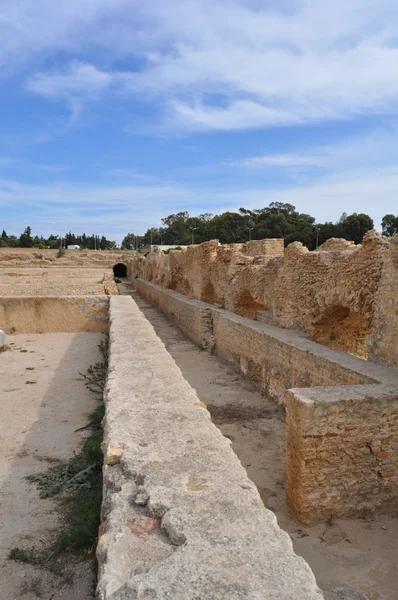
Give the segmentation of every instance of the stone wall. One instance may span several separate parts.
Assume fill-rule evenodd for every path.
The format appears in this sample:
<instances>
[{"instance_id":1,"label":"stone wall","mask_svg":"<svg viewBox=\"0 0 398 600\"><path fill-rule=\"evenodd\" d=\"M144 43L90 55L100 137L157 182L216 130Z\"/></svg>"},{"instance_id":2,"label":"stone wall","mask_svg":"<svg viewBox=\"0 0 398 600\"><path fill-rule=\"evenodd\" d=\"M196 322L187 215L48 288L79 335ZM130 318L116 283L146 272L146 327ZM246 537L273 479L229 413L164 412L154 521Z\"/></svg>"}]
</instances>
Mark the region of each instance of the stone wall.
<instances>
[{"instance_id":1,"label":"stone wall","mask_svg":"<svg viewBox=\"0 0 398 600\"><path fill-rule=\"evenodd\" d=\"M186 381L150 325L130 297L121 296L110 299L110 362L105 394L104 443L104 493L98 550L99 578L97 593L99 600L120 600L130 598L169 598L175 600L206 598L289 600L293 598L321 600L322 594L308 565L294 554L290 537L279 528L274 514L264 507L258 492L230 447L230 443L211 422L209 413Z\"/></svg>"},{"instance_id":2,"label":"stone wall","mask_svg":"<svg viewBox=\"0 0 398 600\"><path fill-rule=\"evenodd\" d=\"M386 362L393 365L398 365L398 236L391 239L389 249L389 251L384 258L381 279L375 303L374 330L370 343L370 354L373 359L382 362Z\"/></svg>"},{"instance_id":3,"label":"stone wall","mask_svg":"<svg viewBox=\"0 0 398 600\"><path fill-rule=\"evenodd\" d=\"M222 306L242 316L255 319L259 312L267 315L267 321L281 327L303 330L314 340L331 347L366 358L373 330L381 327L378 322L390 321L389 329L379 334L391 349L389 356L394 354L393 340L398 340L398 322L392 314L392 286L396 285L392 271L384 295L377 295L384 262L389 255L393 256L396 242L383 237L375 231L366 233L362 246L340 239L329 240L316 251L311 252L298 242L289 245L283 254L282 240L265 240L242 244L221 245L216 241L208 242L168 254L157 253L135 259L129 265L129 274L179 292L190 298ZM382 360L385 353L380 350L379 355Z\"/></svg>"},{"instance_id":4,"label":"stone wall","mask_svg":"<svg viewBox=\"0 0 398 600\"><path fill-rule=\"evenodd\" d=\"M63 296L114 295L120 293L114 280L113 269L70 267L14 267L0 268L0 296L57 297Z\"/></svg>"},{"instance_id":5,"label":"stone wall","mask_svg":"<svg viewBox=\"0 0 398 600\"><path fill-rule=\"evenodd\" d=\"M107 326L108 318L109 296L86 296L84 297L0 297L0 328L9 334L26 332L33 333L90 331L103 331Z\"/></svg>"},{"instance_id":6,"label":"stone wall","mask_svg":"<svg viewBox=\"0 0 398 600\"><path fill-rule=\"evenodd\" d=\"M202 347L226 360L246 376L259 382L265 394L286 406L287 422L287 493L290 504L297 518L305 523L321 521L333 516L348 517L374 511L395 512L398 508L398 446L397 439L398 413L398 371L331 349L307 339L302 333L273 326L263 322L256 322L197 300L191 300L178 293L136 278L135 286L140 295L162 310L181 330Z\"/></svg>"},{"instance_id":7,"label":"stone wall","mask_svg":"<svg viewBox=\"0 0 398 600\"><path fill-rule=\"evenodd\" d=\"M364 385L353 387L298 389L287 392L287 424L286 435L287 465L287 493L288 501L298 519L308 525L315 520L326 520L332 517L368 516L376 512L397 514L398 508L398 388L380 385Z\"/></svg>"}]
</instances>

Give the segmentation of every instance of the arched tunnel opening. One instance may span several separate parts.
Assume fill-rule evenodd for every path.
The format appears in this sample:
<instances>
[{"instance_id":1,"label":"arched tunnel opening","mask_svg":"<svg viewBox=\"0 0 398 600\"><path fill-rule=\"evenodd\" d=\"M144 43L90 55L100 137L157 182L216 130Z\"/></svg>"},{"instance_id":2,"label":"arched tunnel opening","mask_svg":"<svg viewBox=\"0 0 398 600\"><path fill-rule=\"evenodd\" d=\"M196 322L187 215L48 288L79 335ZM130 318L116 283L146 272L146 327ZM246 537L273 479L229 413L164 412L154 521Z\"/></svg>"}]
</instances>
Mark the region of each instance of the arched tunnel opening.
<instances>
[{"instance_id":1,"label":"arched tunnel opening","mask_svg":"<svg viewBox=\"0 0 398 600\"><path fill-rule=\"evenodd\" d=\"M126 265L122 263L117 263L119 264L114 265L113 270L114 276L120 278L126 278L127 276L127 267Z\"/></svg>"}]
</instances>

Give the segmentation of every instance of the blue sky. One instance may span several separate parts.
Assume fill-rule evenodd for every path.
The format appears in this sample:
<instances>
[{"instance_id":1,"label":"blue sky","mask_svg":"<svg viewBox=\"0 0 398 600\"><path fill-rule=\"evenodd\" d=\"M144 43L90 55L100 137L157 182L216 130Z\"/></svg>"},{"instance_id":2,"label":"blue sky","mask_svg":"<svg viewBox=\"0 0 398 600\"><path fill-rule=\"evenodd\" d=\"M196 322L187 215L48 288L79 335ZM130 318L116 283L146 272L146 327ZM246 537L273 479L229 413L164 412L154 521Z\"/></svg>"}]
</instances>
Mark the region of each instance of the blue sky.
<instances>
[{"instance_id":1,"label":"blue sky","mask_svg":"<svg viewBox=\"0 0 398 600\"><path fill-rule=\"evenodd\" d=\"M29 224L37 234L73 232L99 233L120 241L128 230L142 234L148 227L160 224L161 217L184 209L193 214L262 207L274 201L288 202L321 221L338 219L342 212L365 212L372 216L378 228L383 214L398 213L398 14L394 0L179 0L72 0L63 3L49 0L2 0L0 8L0 228L17 235Z\"/></svg>"}]
</instances>

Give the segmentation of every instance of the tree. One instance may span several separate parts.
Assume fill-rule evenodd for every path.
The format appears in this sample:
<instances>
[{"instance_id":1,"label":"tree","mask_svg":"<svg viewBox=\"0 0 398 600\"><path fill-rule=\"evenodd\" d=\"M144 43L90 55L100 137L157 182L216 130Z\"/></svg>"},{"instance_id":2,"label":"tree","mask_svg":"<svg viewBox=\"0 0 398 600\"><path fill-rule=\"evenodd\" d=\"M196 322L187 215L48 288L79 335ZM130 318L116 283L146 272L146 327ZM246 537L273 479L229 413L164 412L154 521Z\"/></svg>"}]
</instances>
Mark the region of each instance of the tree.
<instances>
[{"instance_id":1,"label":"tree","mask_svg":"<svg viewBox=\"0 0 398 600\"><path fill-rule=\"evenodd\" d=\"M374 223L370 216L362 213L358 214L354 213L341 222L343 238L353 241L358 244L362 242L363 237L366 232L374 228Z\"/></svg>"},{"instance_id":2,"label":"tree","mask_svg":"<svg viewBox=\"0 0 398 600\"><path fill-rule=\"evenodd\" d=\"M28 225L25 230L20 236L19 241L20 247L30 248L34 246L34 241L31 235L31 229Z\"/></svg>"},{"instance_id":3,"label":"tree","mask_svg":"<svg viewBox=\"0 0 398 600\"><path fill-rule=\"evenodd\" d=\"M388 236L392 236L398 234L398 216L395 216L391 214L388 214L383 217L382 222L382 231L383 235Z\"/></svg>"},{"instance_id":4,"label":"tree","mask_svg":"<svg viewBox=\"0 0 398 600\"><path fill-rule=\"evenodd\" d=\"M130 250L131 249L135 249L137 246L137 237L136 235L132 233L128 233L124 238L121 245L121 248Z\"/></svg>"}]
</instances>

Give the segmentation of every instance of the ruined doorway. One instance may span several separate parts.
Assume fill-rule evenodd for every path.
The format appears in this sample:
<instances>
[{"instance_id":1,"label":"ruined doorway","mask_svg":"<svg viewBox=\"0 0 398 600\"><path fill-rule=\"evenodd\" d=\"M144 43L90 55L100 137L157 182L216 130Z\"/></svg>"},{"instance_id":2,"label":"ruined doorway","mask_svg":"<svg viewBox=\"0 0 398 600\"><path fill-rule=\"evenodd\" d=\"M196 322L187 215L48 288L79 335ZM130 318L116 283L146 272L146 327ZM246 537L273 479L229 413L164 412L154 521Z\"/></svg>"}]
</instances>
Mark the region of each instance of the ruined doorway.
<instances>
[{"instance_id":1,"label":"ruined doorway","mask_svg":"<svg viewBox=\"0 0 398 600\"><path fill-rule=\"evenodd\" d=\"M114 265L113 270L114 276L120 278L126 278L127 276L127 267L126 265L122 263L117 263L119 264Z\"/></svg>"}]
</instances>

